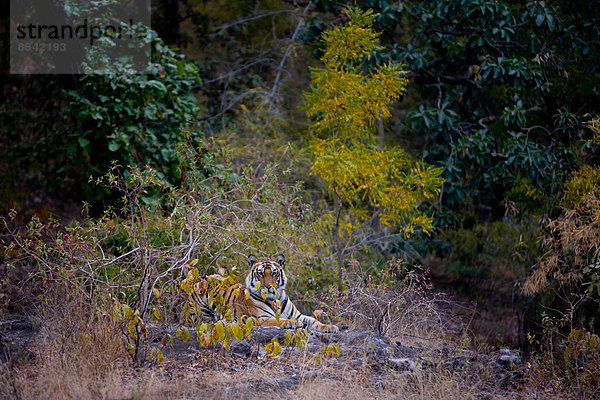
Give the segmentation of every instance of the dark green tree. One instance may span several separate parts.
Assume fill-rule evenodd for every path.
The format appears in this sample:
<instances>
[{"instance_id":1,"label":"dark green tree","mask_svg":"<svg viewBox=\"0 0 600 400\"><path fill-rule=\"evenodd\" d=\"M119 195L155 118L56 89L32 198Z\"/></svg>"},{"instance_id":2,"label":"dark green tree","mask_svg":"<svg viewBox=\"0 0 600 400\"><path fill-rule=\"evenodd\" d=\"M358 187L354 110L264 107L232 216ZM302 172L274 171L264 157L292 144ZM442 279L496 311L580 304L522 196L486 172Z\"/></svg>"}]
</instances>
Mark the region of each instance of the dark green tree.
<instances>
[{"instance_id":1,"label":"dark green tree","mask_svg":"<svg viewBox=\"0 0 600 400\"><path fill-rule=\"evenodd\" d=\"M504 201L515 201L521 209L551 211L551 197L557 194L569 171L590 154L584 123L600 101L600 93L597 88L600 47L598 39L598 2L456 0L439 2L421 1L395 2L367 0L356 2L361 7L370 7L380 13L376 27L383 30L382 42L385 46L376 59L406 62L411 72L408 77L414 84L409 90L408 100L401 105L407 117L399 119L395 137L408 142L423 155L428 162L441 166L446 180L437 217L438 225L456 224L476 216L485 221L504 216ZM317 2L321 10L338 13L337 4L333 2ZM319 27L319 23L313 23L313 30Z\"/></svg>"}]
</instances>

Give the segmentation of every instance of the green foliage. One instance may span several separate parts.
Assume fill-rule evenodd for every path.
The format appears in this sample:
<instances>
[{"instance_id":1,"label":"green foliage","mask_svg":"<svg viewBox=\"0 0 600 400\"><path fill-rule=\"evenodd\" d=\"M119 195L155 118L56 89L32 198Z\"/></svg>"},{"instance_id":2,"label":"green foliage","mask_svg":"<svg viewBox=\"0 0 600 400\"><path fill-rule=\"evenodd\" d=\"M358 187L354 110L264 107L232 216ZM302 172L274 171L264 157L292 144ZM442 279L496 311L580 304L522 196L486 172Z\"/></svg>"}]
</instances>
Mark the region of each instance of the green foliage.
<instances>
[{"instance_id":1,"label":"green foliage","mask_svg":"<svg viewBox=\"0 0 600 400\"><path fill-rule=\"evenodd\" d=\"M419 150L427 162L443 168L445 182L440 210L436 215L437 225L459 225L469 218L470 208L480 205L491 208L493 220L502 218L504 200L514 201L519 210L538 213L553 212L554 200L577 161L595 157L590 150L589 132L581 131L600 98L591 90L598 78L597 64L600 58L596 27L598 23L596 5L588 2L529 1L457 0L439 2L411 1L398 3L364 0L356 3L358 7L371 7L379 14L374 20L375 28L383 31L382 42L371 62L405 62L411 71L410 77L414 85L402 110L404 117L396 126L400 138L413 149ZM316 3L320 10L340 14L340 4L325 1ZM523 198L520 186L526 179L537 194Z\"/></svg>"},{"instance_id":2,"label":"green foliage","mask_svg":"<svg viewBox=\"0 0 600 400\"><path fill-rule=\"evenodd\" d=\"M106 173L113 159L120 164L142 167L148 166L157 172L158 177L176 185L182 180L181 158L177 146L184 141L197 146L202 136L192 128L200 110L197 100L191 90L200 83L198 68L162 43L153 31L149 31L149 42L152 48L152 62L143 74L132 74L126 65L112 65L111 73L100 75L82 75L78 89L66 92L67 106L64 112L71 137L68 149L76 164L86 176ZM92 193L99 195L94 189L86 186L88 198L94 199Z\"/></svg>"},{"instance_id":3,"label":"green foliage","mask_svg":"<svg viewBox=\"0 0 600 400\"><path fill-rule=\"evenodd\" d=\"M573 172L572 177L565 183L564 200L563 204L566 209L571 209L582 206L590 197L600 198L600 168L596 166L585 165Z\"/></svg>"},{"instance_id":4,"label":"green foliage","mask_svg":"<svg viewBox=\"0 0 600 400\"><path fill-rule=\"evenodd\" d=\"M424 36L414 35L402 48L400 56L410 60L409 65L416 69L417 81L422 81L421 94L428 99L432 116L427 130L421 129L419 119L427 118L416 113L409 116L409 129L434 138L434 145L425 150L428 160L442 165L452 191L445 193L444 205L456 210L466 198L497 208L502 200L521 179L527 179L546 197L558 193L566 171L573 166L579 144L567 142L566 137L575 138L582 115L577 116L560 100L564 95L556 85L559 73L564 78L565 68L576 68L575 63L556 64L568 47L581 40L574 37L584 32L574 33L568 13L562 13L554 2L523 2L517 3L486 1L477 2L455 1L439 3L416 2L408 6L406 11L414 23L411 31L429 31ZM468 78L460 78L456 69L441 73L442 66L464 61L468 66ZM537 209L548 209L553 204L538 196ZM548 45L548 38L556 35L572 40ZM440 107L440 101L453 112L442 114L444 106ZM461 148L466 140L472 143L467 150ZM438 93L427 87L435 88L437 78ZM576 53L583 50L574 44ZM579 108L573 103L571 110Z\"/></svg>"},{"instance_id":5,"label":"green foliage","mask_svg":"<svg viewBox=\"0 0 600 400\"><path fill-rule=\"evenodd\" d=\"M402 94L407 83L402 66L390 64L378 67L365 75L362 69L364 58L372 55L377 48L376 41L377 35L371 28L374 16L371 11L348 11L349 22L346 27L334 27L322 36L327 49L321 59L325 64L325 68L312 70L311 90L305 95L307 115L315 118L312 129L316 137L312 149L314 156L313 171L326 182L330 190L342 201L350 202L355 208L360 220L368 217L366 209L360 210L360 206L365 204L372 209L377 207L381 208L381 219L384 224L408 222L406 232L412 232L414 225L421 225L425 230L431 227L429 219L417 211L417 206L422 199L434 197L441 183L436 170L411 161L405 152L398 148L387 150L375 148L374 128L376 121L390 116L389 104Z\"/></svg>"},{"instance_id":6,"label":"green foliage","mask_svg":"<svg viewBox=\"0 0 600 400\"><path fill-rule=\"evenodd\" d=\"M436 271L444 276L443 281L461 281L474 288L478 282L481 286L502 286L507 290L512 290L510 283L517 281L525 276L531 264L537 257L536 247L539 230L532 220L524 220L520 222L515 221L507 222L498 221L488 224L478 224L468 229L464 228L453 230L449 229L442 232L436 237L439 258L445 271ZM495 287L495 290L504 290L500 287Z\"/></svg>"},{"instance_id":7,"label":"green foliage","mask_svg":"<svg viewBox=\"0 0 600 400\"><path fill-rule=\"evenodd\" d=\"M416 209L422 200L433 197L438 191L440 186L439 171L411 161L406 153L396 147L389 150L376 149L374 133L376 122L390 116L390 104L404 92L407 82L401 65L387 64L365 71L364 62L380 48L376 45L377 34L371 28L375 15L370 11L346 10L349 21L345 26L333 28L323 34L323 42L326 47L321 60L326 66L313 69L311 88L305 95L306 101L305 109L308 116L313 118L312 131L315 138L312 147L314 157L313 170L327 185L334 197L334 215L325 220L336 244L339 280L338 285L341 290L342 260L341 238L344 231L349 238L362 222L377 214L384 225L398 224L406 234L412 233L416 224L424 230L431 228L431 220ZM343 204L348 204L347 211L342 215Z\"/></svg>"},{"instance_id":8,"label":"green foliage","mask_svg":"<svg viewBox=\"0 0 600 400\"><path fill-rule=\"evenodd\" d=\"M354 141L356 145L359 139L371 141L375 122L381 118L386 118L390 116L389 106L392 101L398 99L405 89L407 82L402 65L383 65L364 74L362 68L365 58L372 56L379 47L375 44L378 34L371 29L373 16L371 11L348 11L349 23L343 27L335 27L323 34L323 41L326 47L325 54L320 58L326 68L314 68L311 72L311 87L309 92L305 93L306 103L305 109L308 117L316 117L312 127L316 135Z\"/></svg>"},{"instance_id":9,"label":"green foliage","mask_svg":"<svg viewBox=\"0 0 600 400\"><path fill-rule=\"evenodd\" d=\"M370 210L379 208L379 216L381 223L387 226L399 226L400 230L408 235L414 231L416 226L426 231L431 228L431 219L419 211L418 207L423 199L433 199L437 192L440 182L435 170L424 167L420 164L411 162L407 153L398 147L383 151L364 146L348 146L336 139L333 145L328 140L316 140L313 145L313 152L316 156L314 162L313 169L343 201L348 202L351 213L346 214L342 229L349 236L357 226L352 224L358 224L371 216Z\"/></svg>"}]
</instances>

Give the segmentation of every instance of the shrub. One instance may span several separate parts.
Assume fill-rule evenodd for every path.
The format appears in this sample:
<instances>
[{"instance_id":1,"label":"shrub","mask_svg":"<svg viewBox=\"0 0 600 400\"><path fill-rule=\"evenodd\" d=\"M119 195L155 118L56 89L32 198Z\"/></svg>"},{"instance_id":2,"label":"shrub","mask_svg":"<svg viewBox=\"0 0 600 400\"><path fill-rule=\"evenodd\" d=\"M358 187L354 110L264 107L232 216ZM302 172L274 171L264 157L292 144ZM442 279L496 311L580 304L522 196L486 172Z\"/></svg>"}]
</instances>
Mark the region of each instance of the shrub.
<instances>
[{"instance_id":1,"label":"shrub","mask_svg":"<svg viewBox=\"0 0 600 400\"><path fill-rule=\"evenodd\" d=\"M573 329L568 335L560 340L554 348L549 348L535 355L530 363L525 376L530 388L554 391L559 390L570 398L585 399L597 398L600 393L600 338L595 334L585 330Z\"/></svg>"},{"instance_id":2,"label":"shrub","mask_svg":"<svg viewBox=\"0 0 600 400\"><path fill-rule=\"evenodd\" d=\"M233 274L240 265L245 265L248 252L261 256L285 252L290 260L300 260L312 238L312 211L299 197L300 186L292 187L279 183L277 166L270 165L259 176L249 167L236 179L221 181L216 176L208 182L199 183L194 168L187 170L186 188L167 187L152 169L129 168L124 175L117 166L97 182L123 194L121 209L108 209L100 219L91 219L66 227L54 222L44 224L34 218L25 229L11 232L13 240L7 251L7 269L12 270L25 269L28 275L4 284L10 286L30 285L25 291L33 292L38 300L35 304L42 306L44 298L58 287L82 292L91 313L111 313L121 326L129 348L136 361L146 357L137 352L144 340L144 324L152 319L167 323L181 322L181 309L185 300L179 283L196 264L202 275L226 266ZM21 299L10 299L6 307Z\"/></svg>"},{"instance_id":3,"label":"shrub","mask_svg":"<svg viewBox=\"0 0 600 400\"><path fill-rule=\"evenodd\" d=\"M539 259L532 274L524 283L523 290L527 295L541 295L542 306L549 305L554 316L559 319L559 326L568 326L570 331L574 326L588 326L592 329L597 329L598 310L597 306L600 299L600 202L597 189L600 183L598 168L583 167L567 182L563 208L563 215L547 222L542 239L545 252Z\"/></svg>"},{"instance_id":4,"label":"shrub","mask_svg":"<svg viewBox=\"0 0 600 400\"><path fill-rule=\"evenodd\" d=\"M528 333L531 343L541 348L541 356L536 359L533 376L538 384L545 385L549 384L572 388L574 393L581 398L596 398L599 392L600 344L597 334L599 326L600 282L600 202L598 191L600 174L597 167L586 166L575 172L567 183L563 203L563 215L547 222L542 237L545 253L539 259L532 273L524 283L523 290L528 295L535 296L537 318L541 314L541 321L536 321L544 330L533 329Z\"/></svg>"},{"instance_id":5,"label":"shrub","mask_svg":"<svg viewBox=\"0 0 600 400\"><path fill-rule=\"evenodd\" d=\"M166 46L157 36L155 32L149 31L149 39L152 49L152 60L144 74L132 74L125 63L113 65L110 73L99 75L82 75L79 88L65 92L68 103L64 111L66 126L70 136L67 149L74 161L73 168L85 177L107 173L113 159L121 165L130 165L142 168L149 166L155 171L158 177L172 184L179 184L182 172L177 146L182 142L190 142L195 147L201 142L202 136L193 125L201 109L191 90L201 83L197 66ZM92 201L104 195L97 187L84 186L86 197ZM191 124L191 129L185 129Z\"/></svg>"},{"instance_id":6,"label":"shrub","mask_svg":"<svg viewBox=\"0 0 600 400\"><path fill-rule=\"evenodd\" d=\"M441 333L443 329L443 319L437 302L444 301L442 297L433 293L433 288L426 270L419 265L411 266L401 260L392 260L383 268L366 268L353 260L348 272L348 289L342 293L335 291L328 295L324 295L323 299L331 304L331 313L354 328L368 329L394 338L406 334L415 334L427 336L433 332Z\"/></svg>"}]
</instances>

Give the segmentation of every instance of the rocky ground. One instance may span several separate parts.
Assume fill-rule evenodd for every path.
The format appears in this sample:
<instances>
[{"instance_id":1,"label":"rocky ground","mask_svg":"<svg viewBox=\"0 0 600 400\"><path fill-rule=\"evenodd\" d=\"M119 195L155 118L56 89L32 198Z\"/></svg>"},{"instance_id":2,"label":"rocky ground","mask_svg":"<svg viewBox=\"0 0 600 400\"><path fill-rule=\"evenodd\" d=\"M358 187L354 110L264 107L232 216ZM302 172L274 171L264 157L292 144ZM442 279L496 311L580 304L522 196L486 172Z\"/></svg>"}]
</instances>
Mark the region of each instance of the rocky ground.
<instances>
[{"instance_id":1,"label":"rocky ground","mask_svg":"<svg viewBox=\"0 0 600 400\"><path fill-rule=\"evenodd\" d=\"M284 329L273 327L260 327L253 331L251 338L234 344L227 350L220 348L201 348L194 336L186 344L178 339L161 343L161 339L170 335L174 338L177 327L151 325L145 350L160 348L166 359L160 363L148 363L122 375L123 384L134 389L120 392L114 398L159 398L163 396L175 398L231 398L243 394L245 398L258 398L269 392L283 398L388 398L422 398L426 396L450 398L513 398L519 379L518 367L521 362L515 351L505 349L487 354L467 350L437 341L412 338L393 342L371 331L359 330L344 330L336 334L311 333L307 345L303 348L284 346ZM39 356L39 344L44 340L42 325L24 319L2 322L0 326L0 357L4 366L11 364L25 365ZM274 340L282 344L282 353L273 358L265 350L265 345ZM341 355L325 356L322 347L338 344Z\"/></svg>"}]
</instances>

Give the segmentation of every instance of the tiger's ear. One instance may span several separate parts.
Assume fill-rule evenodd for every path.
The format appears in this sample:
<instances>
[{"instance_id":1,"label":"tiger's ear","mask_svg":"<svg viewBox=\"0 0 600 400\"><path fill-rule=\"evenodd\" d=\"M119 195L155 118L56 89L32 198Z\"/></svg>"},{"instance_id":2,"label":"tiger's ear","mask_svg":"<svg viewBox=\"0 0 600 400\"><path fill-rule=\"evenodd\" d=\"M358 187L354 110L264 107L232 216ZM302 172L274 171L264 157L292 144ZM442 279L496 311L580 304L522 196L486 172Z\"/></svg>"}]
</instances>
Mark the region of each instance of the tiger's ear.
<instances>
[{"instance_id":1,"label":"tiger's ear","mask_svg":"<svg viewBox=\"0 0 600 400\"><path fill-rule=\"evenodd\" d=\"M249 254L247 259L250 267L251 267L255 264L257 260L255 256L251 254Z\"/></svg>"},{"instance_id":2,"label":"tiger's ear","mask_svg":"<svg viewBox=\"0 0 600 400\"><path fill-rule=\"evenodd\" d=\"M279 254L276 259L276 261L280 266L282 268L284 267L285 261L285 256L283 254Z\"/></svg>"}]
</instances>

